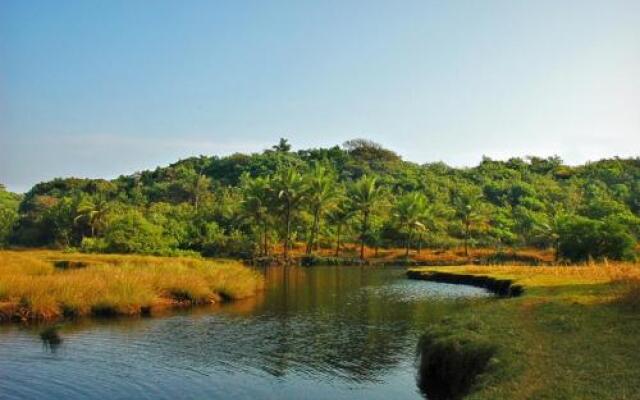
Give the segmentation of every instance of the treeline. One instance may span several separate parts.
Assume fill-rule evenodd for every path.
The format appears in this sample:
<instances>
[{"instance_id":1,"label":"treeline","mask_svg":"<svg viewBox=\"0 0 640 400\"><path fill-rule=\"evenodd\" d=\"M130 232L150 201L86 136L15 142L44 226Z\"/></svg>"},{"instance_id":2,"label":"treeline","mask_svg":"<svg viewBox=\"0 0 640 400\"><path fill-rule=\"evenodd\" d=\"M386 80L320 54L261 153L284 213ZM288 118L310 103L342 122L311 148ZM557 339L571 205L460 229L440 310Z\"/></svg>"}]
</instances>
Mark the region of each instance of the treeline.
<instances>
[{"instance_id":1,"label":"treeline","mask_svg":"<svg viewBox=\"0 0 640 400\"><path fill-rule=\"evenodd\" d=\"M575 261L592 258L631 259L637 257L636 244L640 234L640 158L603 160L575 167L564 165L559 157L497 160L486 158L474 168L454 168L441 163L417 164L404 161L395 153L371 141L356 139L337 147L293 151L284 138L274 147L258 154L236 154L226 157L193 157L165 167L108 180L68 178L39 183L21 197L0 188L0 241L3 245L72 247L94 252L173 254L193 251L209 256L257 257L276 254L288 257L293 243L304 244L308 255L320 248L331 248L338 257L344 243L358 243L364 257L364 247L404 247L407 255L422 248L481 247L512 248L527 246L555 249L559 258Z\"/></svg>"}]
</instances>

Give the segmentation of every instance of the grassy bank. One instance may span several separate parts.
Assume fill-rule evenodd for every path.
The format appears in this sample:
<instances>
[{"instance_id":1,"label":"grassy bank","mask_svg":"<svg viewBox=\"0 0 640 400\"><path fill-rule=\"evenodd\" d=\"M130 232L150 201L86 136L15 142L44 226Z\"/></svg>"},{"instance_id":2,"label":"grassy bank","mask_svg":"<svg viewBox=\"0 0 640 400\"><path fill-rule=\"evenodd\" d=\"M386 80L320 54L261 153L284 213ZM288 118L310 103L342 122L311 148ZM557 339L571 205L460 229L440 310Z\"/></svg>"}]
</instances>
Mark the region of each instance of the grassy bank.
<instances>
[{"instance_id":1,"label":"grassy bank","mask_svg":"<svg viewBox=\"0 0 640 400\"><path fill-rule=\"evenodd\" d=\"M238 263L230 261L213 261L195 258L81 254L38 250L40 251L0 251L0 320L49 320L72 316L93 315L131 315L152 313L171 306L208 303L252 296L263 286L263 280L258 274Z\"/></svg>"},{"instance_id":2,"label":"grassy bank","mask_svg":"<svg viewBox=\"0 0 640 400\"><path fill-rule=\"evenodd\" d=\"M615 264L575 267L493 267L477 266L414 268L419 272L433 271L488 276L497 279L508 279L526 287L522 297L482 300L441 322L438 328L444 337L457 337L464 346L479 340L495 346L496 352L484 372L477 377L472 392L464 399L636 399L640 390L640 357L636 354L640 339L640 266L632 264Z\"/></svg>"}]
</instances>

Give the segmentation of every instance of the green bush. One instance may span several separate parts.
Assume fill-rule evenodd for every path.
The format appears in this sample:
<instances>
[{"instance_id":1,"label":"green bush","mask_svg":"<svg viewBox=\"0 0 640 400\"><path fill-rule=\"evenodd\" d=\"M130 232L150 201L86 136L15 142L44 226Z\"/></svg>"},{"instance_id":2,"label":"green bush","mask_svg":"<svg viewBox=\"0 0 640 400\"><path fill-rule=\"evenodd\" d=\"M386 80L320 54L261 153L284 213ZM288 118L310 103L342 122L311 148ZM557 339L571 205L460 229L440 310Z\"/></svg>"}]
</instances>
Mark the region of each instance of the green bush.
<instances>
[{"instance_id":1,"label":"green bush","mask_svg":"<svg viewBox=\"0 0 640 400\"><path fill-rule=\"evenodd\" d=\"M94 238L84 237L81 243L80 250L87 253L99 253L106 252L109 246L105 240L100 238Z\"/></svg>"},{"instance_id":2,"label":"green bush","mask_svg":"<svg viewBox=\"0 0 640 400\"><path fill-rule=\"evenodd\" d=\"M620 260L634 258L634 250L636 242L628 227L615 217L610 217L603 220L596 220L581 216L572 215L564 217L560 222L559 227L560 242L559 249L561 256L573 261L583 261L591 258L598 259L607 258Z\"/></svg>"},{"instance_id":3,"label":"green bush","mask_svg":"<svg viewBox=\"0 0 640 400\"><path fill-rule=\"evenodd\" d=\"M109 252L127 253L157 254L170 251L175 248L175 243L163 236L162 228L149 222L138 210L126 210L122 214L111 217L104 234L105 250Z\"/></svg>"}]
</instances>

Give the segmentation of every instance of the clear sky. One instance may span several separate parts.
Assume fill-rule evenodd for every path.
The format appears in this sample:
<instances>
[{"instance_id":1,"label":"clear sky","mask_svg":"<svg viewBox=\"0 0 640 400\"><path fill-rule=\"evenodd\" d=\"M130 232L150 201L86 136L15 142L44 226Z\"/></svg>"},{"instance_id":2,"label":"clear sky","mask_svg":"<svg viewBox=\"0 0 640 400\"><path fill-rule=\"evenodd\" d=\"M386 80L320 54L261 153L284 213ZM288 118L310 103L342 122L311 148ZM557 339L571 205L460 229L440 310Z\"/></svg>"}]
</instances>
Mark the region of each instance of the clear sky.
<instances>
[{"instance_id":1,"label":"clear sky","mask_svg":"<svg viewBox=\"0 0 640 400\"><path fill-rule=\"evenodd\" d=\"M443 161L455 166L476 164L484 154L494 158L530 155L558 155L571 164L611 156L639 156L640 144L640 0L375 1L371 0L208 1L62 1L0 0L0 182L19 192L38 182L58 176L111 177L165 164L193 155L259 151L273 144L282 136L289 138L295 149L334 145L358 136L378 141L414 162Z\"/></svg>"}]
</instances>

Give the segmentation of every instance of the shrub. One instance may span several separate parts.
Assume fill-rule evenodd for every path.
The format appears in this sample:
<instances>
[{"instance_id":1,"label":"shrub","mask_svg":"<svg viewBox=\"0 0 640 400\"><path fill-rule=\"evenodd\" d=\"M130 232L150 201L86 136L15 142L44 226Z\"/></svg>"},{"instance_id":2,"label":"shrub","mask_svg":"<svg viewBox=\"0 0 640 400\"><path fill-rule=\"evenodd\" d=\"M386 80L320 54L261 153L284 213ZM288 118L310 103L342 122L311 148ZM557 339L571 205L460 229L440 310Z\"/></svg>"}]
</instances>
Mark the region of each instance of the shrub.
<instances>
[{"instance_id":1,"label":"shrub","mask_svg":"<svg viewBox=\"0 0 640 400\"><path fill-rule=\"evenodd\" d=\"M127 210L123 214L114 216L110 221L104 234L104 241L106 245L106 250L110 252L123 253L139 253L146 254L157 253L174 248L176 244L163 236L162 228L149 222L138 210Z\"/></svg>"},{"instance_id":2,"label":"shrub","mask_svg":"<svg viewBox=\"0 0 640 400\"><path fill-rule=\"evenodd\" d=\"M559 249L561 255L573 261L583 261L591 258L598 259L608 258L617 260L634 258L635 239L630 233L628 228L615 218L607 218L601 221L575 215L563 217L559 225L559 234L560 238Z\"/></svg>"}]
</instances>

